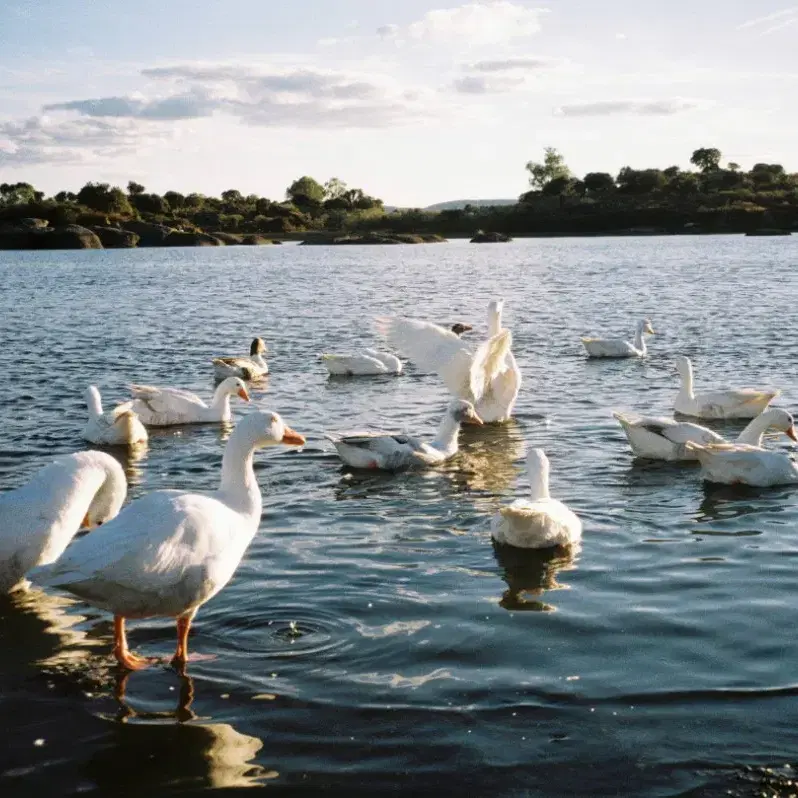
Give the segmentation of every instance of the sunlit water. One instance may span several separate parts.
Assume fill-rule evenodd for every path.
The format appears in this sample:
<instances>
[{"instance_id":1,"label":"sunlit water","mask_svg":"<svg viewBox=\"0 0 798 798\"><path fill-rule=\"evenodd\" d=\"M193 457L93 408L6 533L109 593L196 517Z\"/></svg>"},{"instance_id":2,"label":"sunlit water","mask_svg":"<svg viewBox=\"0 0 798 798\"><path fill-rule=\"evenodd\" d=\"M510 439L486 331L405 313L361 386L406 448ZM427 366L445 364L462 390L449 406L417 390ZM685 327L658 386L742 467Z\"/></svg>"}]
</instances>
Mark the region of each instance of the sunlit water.
<instances>
[{"instance_id":1,"label":"sunlit water","mask_svg":"<svg viewBox=\"0 0 798 798\"><path fill-rule=\"evenodd\" d=\"M81 449L84 386L97 383L107 404L123 399L129 381L179 386L211 394L211 356L245 352L256 333L269 343L272 376L254 398L309 437L304 451L270 450L255 456L265 504L261 529L229 587L200 611L191 638L192 649L217 658L190 664L190 682L165 667L131 675L120 703L107 615L55 594L0 601L0 795L103 793L156 796L240 785L363 793L448 787L452 794L541 795L713 795L727 787L751 789L743 765L781 765L798 760L798 640L796 618L798 489L748 490L704 487L695 467L634 463L611 409L668 413L677 384L670 356L680 352L693 357L699 385L779 386L787 408L798 398L794 336L798 240L699 237L525 241L489 247L458 243L405 247L324 248L294 247L32 253L0 253L0 369L3 373L0 490L17 486L55 455ZM367 426L432 434L447 400L437 378L413 370L393 379L328 380L316 355L372 344L372 317L391 312L474 325L473 341L484 335L486 302L501 295L524 382L515 420L507 426L464 431L461 454L448 466L428 473L382 476L346 473L323 433ZM487 532L491 513L524 491L523 455L529 445L544 446L552 462L552 491L580 513L585 527L583 550L571 560L496 555ZM153 432L145 455L126 464L132 499L155 488L215 488L226 431L209 426ZM578 338L587 333L631 334L636 320L648 315L658 332L646 361L586 362ZM131 643L142 654L164 654L173 647L173 625L163 621L132 623Z\"/></svg>"}]
</instances>

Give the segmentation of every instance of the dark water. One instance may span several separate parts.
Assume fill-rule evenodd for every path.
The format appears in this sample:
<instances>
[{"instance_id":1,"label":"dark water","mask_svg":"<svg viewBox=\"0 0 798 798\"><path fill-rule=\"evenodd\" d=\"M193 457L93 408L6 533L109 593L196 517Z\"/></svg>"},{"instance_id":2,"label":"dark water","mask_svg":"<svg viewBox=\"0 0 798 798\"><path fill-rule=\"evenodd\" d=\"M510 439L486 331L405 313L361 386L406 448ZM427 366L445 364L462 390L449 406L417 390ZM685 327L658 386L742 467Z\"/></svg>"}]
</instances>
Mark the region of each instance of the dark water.
<instances>
[{"instance_id":1,"label":"dark water","mask_svg":"<svg viewBox=\"0 0 798 798\"><path fill-rule=\"evenodd\" d=\"M217 659L190 665L190 680L164 667L134 674L121 686L110 658L110 618L81 603L37 592L0 606L0 795L166 795L251 786L299 794L323 789L356 794L448 788L451 794L544 795L756 795L767 780L791 781L789 763L798 763L798 642L796 616L798 490L706 489L692 467L635 464L610 410L668 411L677 385L669 356L680 351L693 357L699 385L777 385L785 407L796 401L796 240L712 237L533 241L483 248L462 243L394 248L256 248L74 253L0 253L0 368L3 372L0 489L17 486L55 454L81 449L84 386L96 381L107 403L124 398L128 381L181 386L211 393L211 356L245 351L252 336L260 333L270 346L272 375L258 400L309 437L304 452L270 450L255 457L265 500L262 527L230 586L199 612L192 647ZM392 380L328 381L315 355L372 343L371 317L397 311L436 320L472 322L483 335L487 300L505 296L505 319L525 381L513 424L464 433L462 453L449 467L422 475L347 475L322 432L370 425L428 433L435 429L446 398L436 378L413 372ZM489 517L501 503L525 494L520 470L527 445L543 445L552 460L553 492L580 513L585 525L583 549L572 561L495 555L488 533ZM226 431L208 428L153 432L146 455L126 464L133 497L158 487L214 488ZM646 362L585 362L577 336L597 332L629 333L640 316L649 316L658 332ZM173 647L173 626L161 621L132 624L131 643L142 654L166 653Z\"/></svg>"}]
</instances>

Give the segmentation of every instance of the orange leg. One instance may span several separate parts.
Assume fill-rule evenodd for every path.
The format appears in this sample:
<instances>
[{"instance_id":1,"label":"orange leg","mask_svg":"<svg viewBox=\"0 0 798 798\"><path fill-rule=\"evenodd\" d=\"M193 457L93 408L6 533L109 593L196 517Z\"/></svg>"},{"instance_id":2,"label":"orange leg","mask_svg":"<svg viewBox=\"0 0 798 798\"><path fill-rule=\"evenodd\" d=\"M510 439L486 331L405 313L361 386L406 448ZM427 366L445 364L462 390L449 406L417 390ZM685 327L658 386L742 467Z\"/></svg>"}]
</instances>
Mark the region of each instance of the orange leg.
<instances>
[{"instance_id":1,"label":"orange leg","mask_svg":"<svg viewBox=\"0 0 798 798\"><path fill-rule=\"evenodd\" d=\"M188 639L192 617L179 617L177 620L177 645L175 654L171 662L173 666L181 668L185 666L188 660Z\"/></svg>"},{"instance_id":2,"label":"orange leg","mask_svg":"<svg viewBox=\"0 0 798 798\"><path fill-rule=\"evenodd\" d=\"M128 648L125 631L125 618L121 616L114 616L114 654L119 664L123 667L129 670L140 670L147 667L151 662L147 659L133 654Z\"/></svg>"}]
</instances>

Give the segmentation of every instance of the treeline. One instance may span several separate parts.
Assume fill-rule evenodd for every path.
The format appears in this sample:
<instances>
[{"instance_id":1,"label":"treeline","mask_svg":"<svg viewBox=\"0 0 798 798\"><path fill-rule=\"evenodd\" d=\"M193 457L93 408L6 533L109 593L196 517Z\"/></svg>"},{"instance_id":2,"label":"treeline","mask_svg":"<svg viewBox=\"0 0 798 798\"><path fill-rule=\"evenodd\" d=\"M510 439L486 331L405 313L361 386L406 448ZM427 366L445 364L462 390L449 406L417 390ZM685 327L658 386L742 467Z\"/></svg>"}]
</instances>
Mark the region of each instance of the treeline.
<instances>
[{"instance_id":1,"label":"treeline","mask_svg":"<svg viewBox=\"0 0 798 798\"><path fill-rule=\"evenodd\" d=\"M168 191L162 195L147 191L143 185L130 181L126 190L103 183L88 183L76 193L62 191L49 198L28 183L0 184L0 224L30 218L46 220L52 226L74 225L122 227L133 220L159 224L180 231L281 236L313 231L347 234L386 232L471 236L480 229L514 236L556 234L594 234L620 232L746 232L765 228L798 229L798 175L787 173L781 164L757 163L747 172L735 163L722 164L722 153L714 148L700 148L692 153L693 171L675 167L638 169L624 167L617 175L593 171L580 178L572 174L558 150L547 148L542 161L526 164L531 188L513 205L465 208L432 212L419 209L386 210L382 201L335 178L323 184L305 175L287 187L285 199L278 201L230 189L217 197Z\"/></svg>"}]
</instances>

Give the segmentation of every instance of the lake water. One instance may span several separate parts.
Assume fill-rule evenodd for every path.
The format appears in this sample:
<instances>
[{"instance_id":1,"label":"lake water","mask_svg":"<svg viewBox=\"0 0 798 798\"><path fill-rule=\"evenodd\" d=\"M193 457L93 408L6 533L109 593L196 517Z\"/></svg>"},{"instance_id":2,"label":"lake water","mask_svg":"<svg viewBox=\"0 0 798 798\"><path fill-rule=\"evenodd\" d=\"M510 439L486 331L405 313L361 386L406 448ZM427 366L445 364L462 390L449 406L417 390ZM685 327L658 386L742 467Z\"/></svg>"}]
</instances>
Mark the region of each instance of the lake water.
<instances>
[{"instance_id":1,"label":"lake water","mask_svg":"<svg viewBox=\"0 0 798 798\"><path fill-rule=\"evenodd\" d=\"M0 489L16 487L57 454L82 449L83 389L98 383L107 404L123 399L129 381L179 386L211 394L211 356L246 352L254 334L265 337L273 374L252 399L279 412L309 439L304 451L271 450L255 455L265 505L261 528L232 582L197 615L190 646L216 659L189 664L190 680L163 666L131 675L120 700L108 616L75 600L36 591L0 606L0 795L184 795L208 789L262 786L284 793L450 790L450 794L543 795L757 795L767 779L792 780L789 764L798 764L797 489L746 490L703 486L696 467L634 462L611 409L669 413L677 386L672 354L692 356L698 385L779 386L781 406L798 408L795 342L798 239L735 237L525 240L495 247L465 244L353 248L297 247L0 253L0 369L3 373ZM322 433L356 426L434 433L447 398L438 379L412 369L399 378L329 381L316 354L370 345L374 315L393 313L475 325L472 341L484 336L487 301L502 296L524 382L513 423L463 431L461 453L450 465L428 473L385 476L346 473ZM544 446L552 463L552 492L579 512L585 527L582 550L571 560L496 555L487 529L498 506L526 493L522 460L529 445ZM126 464L132 498L157 488L215 488L227 431L211 427L154 431L144 457ZM589 333L629 334L644 315L657 329L646 361L585 361L578 336ZM131 645L142 654L172 651L173 623L131 623ZM785 448L789 442L770 435L768 445ZM717 427L736 434L741 423Z\"/></svg>"}]
</instances>

